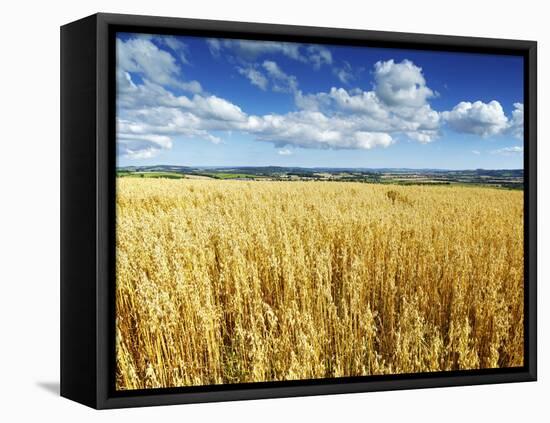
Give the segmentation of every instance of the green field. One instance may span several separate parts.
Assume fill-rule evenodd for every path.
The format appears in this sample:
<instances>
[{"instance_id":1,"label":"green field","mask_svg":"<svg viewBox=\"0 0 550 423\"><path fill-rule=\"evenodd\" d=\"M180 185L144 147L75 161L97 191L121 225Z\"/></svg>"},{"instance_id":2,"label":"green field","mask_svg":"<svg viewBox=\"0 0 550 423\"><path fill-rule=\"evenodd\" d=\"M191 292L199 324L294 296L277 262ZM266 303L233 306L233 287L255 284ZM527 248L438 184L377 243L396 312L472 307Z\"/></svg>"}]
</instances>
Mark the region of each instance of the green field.
<instances>
[{"instance_id":1,"label":"green field","mask_svg":"<svg viewBox=\"0 0 550 423\"><path fill-rule=\"evenodd\" d=\"M260 176L252 174L239 173L235 173L216 172L216 173L207 174L213 178L222 179L257 179L261 178Z\"/></svg>"},{"instance_id":2,"label":"green field","mask_svg":"<svg viewBox=\"0 0 550 423\"><path fill-rule=\"evenodd\" d=\"M156 178L177 179L184 179L185 175L175 172L138 172L118 171L117 174L118 177L146 178Z\"/></svg>"},{"instance_id":3,"label":"green field","mask_svg":"<svg viewBox=\"0 0 550 423\"><path fill-rule=\"evenodd\" d=\"M472 186L523 190L523 169L485 170L481 169L473 170L401 169L383 169L379 170L355 169L305 168L276 167L272 166L262 167L236 167L204 168L172 165L168 166L158 166L144 166L119 168L117 172L118 177L183 179L251 180L276 181L321 181L354 182L398 185L431 186L451 185L456 186Z\"/></svg>"}]
</instances>

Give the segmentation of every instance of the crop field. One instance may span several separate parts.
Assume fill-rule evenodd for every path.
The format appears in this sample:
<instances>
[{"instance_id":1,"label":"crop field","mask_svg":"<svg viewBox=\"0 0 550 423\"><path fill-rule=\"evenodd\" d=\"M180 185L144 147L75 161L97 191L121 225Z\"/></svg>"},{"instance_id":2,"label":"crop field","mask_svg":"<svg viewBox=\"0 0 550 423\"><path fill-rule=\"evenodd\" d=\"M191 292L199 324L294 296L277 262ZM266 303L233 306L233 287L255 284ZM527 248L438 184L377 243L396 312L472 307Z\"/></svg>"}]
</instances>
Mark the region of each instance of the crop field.
<instances>
[{"instance_id":1,"label":"crop field","mask_svg":"<svg viewBox=\"0 0 550 423\"><path fill-rule=\"evenodd\" d=\"M293 182L138 178L117 178L116 307L116 386L118 390L254 382L523 366L524 257L523 252L523 191L461 186L405 186L349 182L297 181Z\"/></svg>"}]
</instances>

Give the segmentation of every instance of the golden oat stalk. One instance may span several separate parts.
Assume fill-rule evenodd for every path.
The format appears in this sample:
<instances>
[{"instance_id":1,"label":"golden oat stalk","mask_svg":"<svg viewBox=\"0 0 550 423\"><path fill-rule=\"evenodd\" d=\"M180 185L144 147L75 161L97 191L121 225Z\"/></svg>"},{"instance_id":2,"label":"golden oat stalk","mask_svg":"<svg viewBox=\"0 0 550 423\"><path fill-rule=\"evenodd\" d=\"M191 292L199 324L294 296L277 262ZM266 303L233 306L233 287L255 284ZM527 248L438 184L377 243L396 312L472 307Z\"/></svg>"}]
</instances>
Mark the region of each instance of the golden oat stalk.
<instances>
[{"instance_id":1,"label":"golden oat stalk","mask_svg":"<svg viewBox=\"0 0 550 423\"><path fill-rule=\"evenodd\" d=\"M469 187L414 187L328 182L284 182L134 179L126 178L117 181L117 389L128 389L198 385L517 366L523 365L523 198L521 192Z\"/></svg>"}]
</instances>

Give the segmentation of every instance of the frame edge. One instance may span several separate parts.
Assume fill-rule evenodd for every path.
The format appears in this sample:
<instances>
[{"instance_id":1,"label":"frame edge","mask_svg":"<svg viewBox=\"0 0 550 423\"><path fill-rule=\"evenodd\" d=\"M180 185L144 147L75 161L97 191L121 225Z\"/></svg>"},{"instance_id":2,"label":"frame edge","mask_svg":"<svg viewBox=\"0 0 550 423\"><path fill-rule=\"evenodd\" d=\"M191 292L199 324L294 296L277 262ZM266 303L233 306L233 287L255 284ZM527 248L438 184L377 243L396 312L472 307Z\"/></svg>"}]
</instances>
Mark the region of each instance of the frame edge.
<instances>
[{"instance_id":1,"label":"frame edge","mask_svg":"<svg viewBox=\"0 0 550 423\"><path fill-rule=\"evenodd\" d=\"M95 160L96 91L95 52L96 16L90 16L61 27L61 81L60 86L61 108L60 112L61 156L60 183L61 193L60 216L61 239L60 264L60 395L91 407L96 407L96 318L97 312L95 294L96 287L95 254L94 247L96 243L95 180L96 167Z\"/></svg>"}]
</instances>

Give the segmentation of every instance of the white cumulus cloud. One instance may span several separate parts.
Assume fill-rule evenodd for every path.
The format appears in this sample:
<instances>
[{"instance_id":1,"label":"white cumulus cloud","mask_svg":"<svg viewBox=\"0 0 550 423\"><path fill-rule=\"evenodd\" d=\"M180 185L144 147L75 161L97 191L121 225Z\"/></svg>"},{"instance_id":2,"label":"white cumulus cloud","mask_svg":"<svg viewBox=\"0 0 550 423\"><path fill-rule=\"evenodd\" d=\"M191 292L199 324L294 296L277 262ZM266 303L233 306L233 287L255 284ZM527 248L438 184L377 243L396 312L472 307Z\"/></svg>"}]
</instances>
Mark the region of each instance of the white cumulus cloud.
<instances>
[{"instance_id":1,"label":"white cumulus cloud","mask_svg":"<svg viewBox=\"0 0 550 423\"><path fill-rule=\"evenodd\" d=\"M297 90L298 84L297 80L295 76L286 74L278 65L276 62L268 60L264 61L262 66L270 77L272 81L272 90L279 92L294 92Z\"/></svg>"},{"instance_id":2,"label":"white cumulus cloud","mask_svg":"<svg viewBox=\"0 0 550 423\"><path fill-rule=\"evenodd\" d=\"M188 56L188 48L187 44L177 37L175 36L165 35L167 36L156 36L155 38L163 45L164 45L177 54L182 63L189 64Z\"/></svg>"},{"instance_id":3,"label":"white cumulus cloud","mask_svg":"<svg viewBox=\"0 0 550 423\"><path fill-rule=\"evenodd\" d=\"M361 120L349 120L343 116L328 116L323 113L315 111L300 111L287 113L283 115L275 114L260 116L250 116L248 122L242 129L256 136L259 140L270 142L280 147L290 145L305 148L330 149L370 149L376 147L386 147L394 143L391 135L382 132L370 131L362 124Z\"/></svg>"},{"instance_id":4,"label":"white cumulus cloud","mask_svg":"<svg viewBox=\"0 0 550 423\"><path fill-rule=\"evenodd\" d=\"M324 65L331 65L333 61L332 54L330 50L322 45L272 41L243 40L223 39L207 39L207 45L212 56L218 58L225 51L230 55L234 55L238 60L246 62L252 62L262 57L278 55L282 55L299 62L312 64L313 68L318 70Z\"/></svg>"},{"instance_id":5,"label":"white cumulus cloud","mask_svg":"<svg viewBox=\"0 0 550 423\"><path fill-rule=\"evenodd\" d=\"M315 69L320 69L322 65L326 64L327 65L331 65L333 60L331 52L326 47L319 45L311 45L306 48L308 60L312 63Z\"/></svg>"},{"instance_id":6,"label":"white cumulus cloud","mask_svg":"<svg viewBox=\"0 0 550 423\"><path fill-rule=\"evenodd\" d=\"M258 141L272 143L281 155L291 155L294 147L317 149L360 149L387 148L403 137L421 143L433 142L438 137L443 122L455 131L487 136L508 133L518 136L523 130L523 105L517 102L509 120L498 102L461 102L450 111L440 112L433 110L429 102L436 94L427 84L421 68L408 60L379 62L374 67L373 89L368 90L333 87L327 91L304 93L299 88L297 78L285 72L275 60L265 60L254 64L241 62L236 64L238 72L261 90L271 89L291 94L297 109L284 113L255 115L244 110L232 101L204 92L198 81L185 81L175 56L187 50L177 39L167 38L154 42L166 45L160 50L150 37L137 37L125 41L117 40L117 146L119 154L132 158L148 158L172 147L175 139L195 138L216 144L222 142L220 133L237 131L248 134ZM281 54L320 68L333 62L332 55L328 55L325 50L291 43L270 43L212 39L207 42L212 55L220 55L224 49L239 50L244 56L257 57L267 52ZM517 154L519 146L497 150L494 154ZM187 95L179 95L176 87L187 92Z\"/></svg>"},{"instance_id":7,"label":"white cumulus cloud","mask_svg":"<svg viewBox=\"0 0 550 423\"><path fill-rule=\"evenodd\" d=\"M356 79L356 73L349 62L344 61L342 67L333 67L332 72L342 84L349 85L352 81ZM357 71L360 72L362 71L362 68Z\"/></svg>"},{"instance_id":8,"label":"white cumulus cloud","mask_svg":"<svg viewBox=\"0 0 550 423\"><path fill-rule=\"evenodd\" d=\"M510 120L510 131L513 136L519 139L523 139L524 133L524 107L523 103L514 103L514 109L512 112L512 116Z\"/></svg>"},{"instance_id":9,"label":"white cumulus cloud","mask_svg":"<svg viewBox=\"0 0 550 423\"><path fill-rule=\"evenodd\" d=\"M300 50L301 45L297 43L280 42L270 41L243 40L221 39L209 39L207 42L211 54L215 57L219 57L222 51L229 51L237 55L237 57L246 61L252 61L261 56L277 54L281 54L295 60L306 62L307 59Z\"/></svg>"},{"instance_id":10,"label":"white cumulus cloud","mask_svg":"<svg viewBox=\"0 0 550 423\"><path fill-rule=\"evenodd\" d=\"M327 114L336 116L344 114L348 115L348 122L363 129L371 131L403 134L409 138L422 143L427 143L436 139L439 133L440 119L439 113L432 109L428 103L415 107L405 107L389 106L380 100L375 91L363 91L359 89L349 90L334 87L328 92L323 92L315 94L304 94L299 90L295 97L296 106L304 110L321 111Z\"/></svg>"},{"instance_id":11,"label":"white cumulus cloud","mask_svg":"<svg viewBox=\"0 0 550 423\"><path fill-rule=\"evenodd\" d=\"M376 88L376 94L383 102L390 106L413 107L418 107L424 105L428 99L434 96L434 92L430 88L426 86L426 82L422 73L422 69L409 60L404 60L400 63L395 63L393 59L385 62L380 61L376 63L374 73Z\"/></svg>"},{"instance_id":12,"label":"white cumulus cloud","mask_svg":"<svg viewBox=\"0 0 550 423\"><path fill-rule=\"evenodd\" d=\"M508 120L501 105L498 101L494 100L488 103L477 101L473 103L464 101L459 103L450 111L443 112L442 116L452 129L458 132L473 134L484 137L494 136L502 133L509 127Z\"/></svg>"},{"instance_id":13,"label":"white cumulus cloud","mask_svg":"<svg viewBox=\"0 0 550 423\"><path fill-rule=\"evenodd\" d=\"M117 139L117 149L119 154L135 159L140 159L153 157L163 150L170 149L172 146L172 142L170 137L156 134L145 134L119 133Z\"/></svg>"},{"instance_id":14,"label":"white cumulus cloud","mask_svg":"<svg viewBox=\"0 0 550 423\"><path fill-rule=\"evenodd\" d=\"M151 38L141 37L136 37L124 41L117 38L116 47L117 73L117 81L124 82L127 73L135 73L148 80L157 84L164 86L178 87L191 92L200 92L202 88L199 82L195 81L187 81L183 80L181 70L174 57L169 52L159 48L154 44ZM174 47L176 41L167 41ZM162 38L166 44L166 38Z\"/></svg>"},{"instance_id":15,"label":"white cumulus cloud","mask_svg":"<svg viewBox=\"0 0 550 423\"><path fill-rule=\"evenodd\" d=\"M123 75L119 88L118 102L121 106L119 115L118 132L121 146L120 151L130 157L145 157L172 146L166 142L166 137L193 137L216 143L222 141L211 131L240 131L253 135L258 141L269 142L285 151L285 146L324 149L369 149L389 146L395 142L395 136L400 134L421 142L430 142L437 134L438 115L426 104L416 107L392 107L381 101L375 91L349 90L334 87L328 92L305 94L298 90L296 78L284 72L276 62L267 60L262 63L262 68L270 80L274 90L293 93L298 110L282 114L271 114L260 116L248 114L235 104L217 96L202 94L176 96L172 92L160 85L145 79L139 84L135 83L128 72ZM248 72L243 68L246 77Z\"/></svg>"},{"instance_id":16,"label":"white cumulus cloud","mask_svg":"<svg viewBox=\"0 0 550 423\"><path fill-rule=\"evenodd\" d=\"M278 154L284 156L288 156L293 154L293 152L289 149L281 149L283 150L278 150Z\"/></svg>"},{"instance_id":17,"label":"white cumulus cloud","mask_svg":"<svg viewBox=\"0 0 550 423\"><path fill-rule=\"evenodd\" d=\"M242 66L237 69L240 74L244 76L249 80L251 84L256 86L265 91L268 85L268 79L261 72L257 70L252 67L243 68Z\"/></svg>"}]
</instances>

